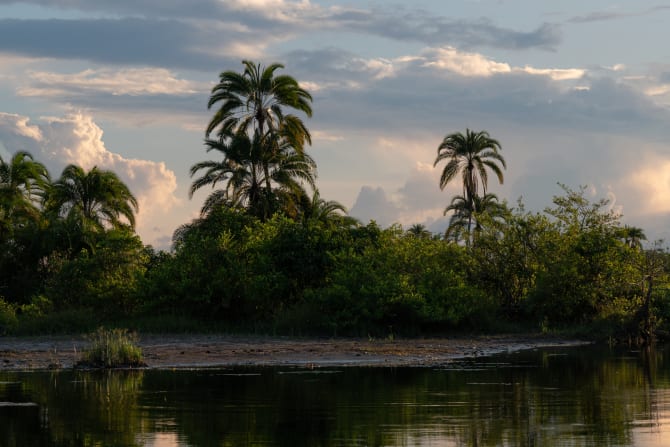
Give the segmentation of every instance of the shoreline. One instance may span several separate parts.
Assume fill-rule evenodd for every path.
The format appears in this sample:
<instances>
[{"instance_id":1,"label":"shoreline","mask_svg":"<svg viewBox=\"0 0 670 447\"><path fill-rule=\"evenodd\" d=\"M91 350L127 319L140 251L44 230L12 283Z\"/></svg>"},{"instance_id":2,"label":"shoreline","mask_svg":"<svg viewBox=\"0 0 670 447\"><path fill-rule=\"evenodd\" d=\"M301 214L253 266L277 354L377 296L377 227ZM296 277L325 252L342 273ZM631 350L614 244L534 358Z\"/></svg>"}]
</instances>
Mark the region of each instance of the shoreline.
<instances>
[{"instance_id":1,"label":"shoreline","mask_svg":"<svg viewBox=\"0 0 670 447\"><path fill-rule=\"evenodd\" d=\"M442 365L452 361L531 349L551 347L574 347L592 344L588 341L538 335L504 335L444 338L372 339L350 338L315 338L190 334L175 334L157 335L147 334L139 337L138 344L141 348L148 369L222 368L248 366L340 367L369 366L387 367L410 366L420 367ZM32 336L28 337L0 337L0 371L17 371L71 369L89 343L84 336Z\"/></svg>"}]
</instances>

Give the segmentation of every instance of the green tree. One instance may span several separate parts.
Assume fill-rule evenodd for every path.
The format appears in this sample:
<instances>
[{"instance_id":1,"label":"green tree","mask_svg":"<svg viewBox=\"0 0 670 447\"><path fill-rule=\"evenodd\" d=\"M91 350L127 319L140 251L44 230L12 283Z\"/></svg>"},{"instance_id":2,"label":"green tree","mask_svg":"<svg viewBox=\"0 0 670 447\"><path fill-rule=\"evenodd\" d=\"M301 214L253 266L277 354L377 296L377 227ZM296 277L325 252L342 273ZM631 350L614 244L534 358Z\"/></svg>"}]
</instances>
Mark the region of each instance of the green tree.
<instances>
[{"instance_id":1,"label":"green tree","mask_svg":"<svg viewBox=\"0 0 670 447\"><path fill-rule=\"evenodd\" d=\"M503 183L503 173L501 167L506 168L505 160L499 152L501 148L500 143L489 136L488 132L484 131L474 132L467 128L465 135L459 132L448 134L438 147L438 154L433 166L436 166L443 161L447 161L440 178L440 186L442 190L461 172L463 191L462 197L470 211L475 209L474 201L478 194L480 182L485 196L489 179L487 169L492 171L498 178L499 182ZM472 221L468 219L468 229L471 225Z\"/></svg>"},{"instance_id":2,"label":"green tree","mask_svg":"<svg viewBox=\"0 0 670 447\"><path fill-rule=\"evenodd\" d=\"M20 151L14 154L10 160L6 162L0 155L0 241L11 234L14 227L29 220L34 221L38 219L40 212L38 204L50 180L49 173L44 165L34 160L28 152Z\"/></svg>"},{"instance_id":3,"label":"green tree","mask_svg":"<svg viewBox=\"0 0 670 447\"><path fill-rule=\"evenodd\" d=\"M585 195L585 186L575 190L561 184L565 195L554 197L554 206L546 209L545 213L551 217L551 227L545 232L540 250L543 255L543 265L537 275L536 285L529 297L531 312L550 325L593 324L599 321L611 323L618 327L623 327L637 307L640 299L638 274L635 268L634 258L638 255L620 240L619 215L610 209L608 201L603 199L592 202Z\"/></svg>"},{"instance_id":4,"label":"green tree","mask_svg":"<svg viewBox=\"0 0 670 447\"><path fill-rule=\"evenodd\" d=\"M422 239L431 238L431 232L427 229L425 225L421 224L413 224L406 232L406 234L412 237L418 238Z\"/></svg>"},{"instance_id":5,"label":"green tree","mask_svg":"<svg viewBox=\"0 0 670 447\"><path fill-rule=\"evenodd\" d=\"M100 169L96 167L87 172L77 165L69 165L63 171L60 178L53 183L47 194L45 205L47 212L64 220L68 229L75 229L76 233L82 235L84 241L94 235L102 233L109 228L118 229L128 226L134 229L135 221L135 213L138 209L138 204L136 199L129 189L118 177L114 172ZM93 245L90 240L84 244L92 249Z\"/></svg>"},{"instance_id":6,"label":"green tree","mask_svg":"<svg viewBox=\"0 0 670 447\"><path fill-rule=\"evenodd\" d=\"M620 234L625 244L631 248L642 249L642 241L647 241L646 236L643 229L636 227L625 225L621 230Z\"/></svg>"},{"instance_id":7,"label":"green tree","mask_svg":"<svg viewBox=\"0 0 670 447\"><path fill-rule=\"evenodd\" d=\"M284 138L280 130L276 147L273 153L263 153L261 140L239 131L224 141L206 139L207 150L221 153L222 161L209 160L197 163L191 167L190 174L194 176L201 171L205 172L193 181L189 192L190 198L199 189L205 186L215 187L222 182L224 187L214 191L206 200L201 211L204 215L216 206L243 207L259 218L266 219L279 209L294 209L306 193L303 185L308 185L314 189L316 164L310 156L304 153L298 153L288 139ZM263 185L269 183L275 185L274 190L264 189Z\"/></svg>"},{"instance_id":8,"label":"green tree","mask_svg":"<svg viewBox=\"0 0 670 447\"><path fill-rule=\"evenodd\" d=\"M444 214L452 212L446 232L444 237L457 241L464 238L467 246L475 241L475 235L481 232L483 224L482 222L484 215L494 219L498 219L503 218L507 210L505 204L499 204L496 194L488 193L483 196L475 195L470 202L465 197L458 195L453 197L449 206L445 209ZM474 230L472 227L474 221Z\"/></svg>"},{"instance_id":9,"label":"green tree","mask_svg":"<svg viewBox=\"0 0 670 447\"><path fill-rule=\"evenodd\" d=\"M40 261L44 256L43 220L39 205L45 190L49 184L49 174L45 166L38 162L27 152L18 151L8 160L0 159L0 293L10 302L25 302L41 286Z\"/></svg>"},{"instance_id":10,"label":"green tree","mask_svg":"<svg viewBox=\"0 0 670 447\"><path fill-rule=\"evenodd\" d=\"M284 112L284 108L290 108L302 112L310 118L312 114L311 104L312 96L300 86L295 79L287 75L275 75L276 71L285 67L275 62L267 67L245 60L243 64L245 68L242 74L232 71L226 71L220 74L220 82L213 87L207 108L220 104L206 131L207 138L218 127L218 139L222 141L235 134L242 132L247 132L262 143L262 151L274 154L278 148L278 133L300 154L303 152L305 142L311 145L311 137L302 120L296 115ZM269 171L273 156L262 156L267 193L271 191L271 176Z\"/></svg>"},{"instance_id":11,"label":"green tree","mask_svg":"<svg viewBox=\"0 0 670 447\"><path fill-rule=\"evenodd\" d=\"M355 226L359 224L358 220L352 217L347 215L347 210L341 203L331 200L329 201L322 198L318 189L315 189L311 198L307 196L303 196L300 206L300 213L303 223L307 223L310 221L319 223L328 226L342 226L346 227Z\"/></svg>"}]
</instances>

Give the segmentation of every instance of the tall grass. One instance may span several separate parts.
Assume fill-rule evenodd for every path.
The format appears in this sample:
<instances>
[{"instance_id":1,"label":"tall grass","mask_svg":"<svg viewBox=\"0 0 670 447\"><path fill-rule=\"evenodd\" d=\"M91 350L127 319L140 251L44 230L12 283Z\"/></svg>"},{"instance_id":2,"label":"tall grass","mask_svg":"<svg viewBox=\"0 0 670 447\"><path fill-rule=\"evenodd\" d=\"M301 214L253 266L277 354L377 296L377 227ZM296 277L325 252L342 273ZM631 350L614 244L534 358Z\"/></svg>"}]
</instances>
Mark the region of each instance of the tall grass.
<instances>
[{"instance_id":1,"label":"tall grass","mask_svg":"<svg viewBox=\"0 0 670 447\"><path fill-rule=\"evenodd\" d=\"M106 329L101 327L88 336L90 342L90 346L83 353L82 359L77 363L77 366L100 368L108 368L139 367L146 366L143 360L141 348L137 344L137 337L135 333L130 333L125 329Z\"/></svg>"}]
</instances>

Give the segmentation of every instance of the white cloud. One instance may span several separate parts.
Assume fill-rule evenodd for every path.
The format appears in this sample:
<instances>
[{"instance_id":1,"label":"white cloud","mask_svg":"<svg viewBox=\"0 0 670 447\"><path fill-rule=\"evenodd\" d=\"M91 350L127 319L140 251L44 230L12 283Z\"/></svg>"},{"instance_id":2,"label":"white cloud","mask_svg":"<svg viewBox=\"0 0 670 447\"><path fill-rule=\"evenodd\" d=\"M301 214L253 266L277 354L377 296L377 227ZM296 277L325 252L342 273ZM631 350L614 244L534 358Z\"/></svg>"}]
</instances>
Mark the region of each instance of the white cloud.
<instances>
[{"instance_id":1,"label":"white cloud","mask_svg":"<svg viewBox=\"0 0 670 447\"><path fill-rule=\"evenodd\" d=\"M18 150L27 150L39 161L43 162L49 169L53 177L58 177L63 168L69 164L76 164L87 170L97 166L102 169L114 171L128 186L139 201L139 211L137 217L138 233L144 238L157 238L151 228L181 202L174 194L177 188L177 180L175 174L164 163L132 158L127 158L106 149L103 139L103 131L90 116L79 113L60 117L43 118L39 124L29 124L29 117L0 113L0 141L11 152ZM150 243L151 239L144 242Z\"/></svg>"},{"instance_id":2,"label":"white cloud","mask_svg":"<svg viewBox=\"0 0 670 447\"><path fill-rule=\"evenodd\" d=\"M550 77L553 81L573 80L582 78L585 74L587 70L581 69L541 69L535 68L528 66L526 66L520 69L514 69L519 71L534 75L541 75Z\"/></svg>"},{"instance_id":3,"label":"white cloud","mask_svg":"<svg viewBox=\"0 0 670 447\"><path fill-rule=\"evenodd\" d=\"M512 69L509 64L496 62L491 60L480 54L476 53L462 52L453 47L444 47L431 49L424 52L426 60L423 66L433 67L455 73L464 76L469 76L486 77L501 73L510 73Z\"/></svg>"},{"instance_id":4,"label":"white cloud","mask_svg":"<svg viewBox=\"0 0 670 447\"><path fill-rule=\"evenodd\" d=\"M629 179L630 183L644 199L639 205L644 213L654 215L670 214L670 161L666 158L655 158L642 167L632 172Z\"/></svg>"},{"instance_id":5,"label":"white cloud","mask_svg":"<svg viewBox=\"0 0 670 447\"><path fill-rule=\"evenodd\" d=\"M27 73L29 83L18 89L18 94L24 96L48 96L87 95L101 93L113 95L127 95L131 96L146 95L177 95L192 94L208 90L206 85L179 78L170 70L158 68L133 68L116 70L110 69L89 69L73 74L68 74L40 71L31 71Z\"/></svg>"},{"instance_id":6,"label":"white cloud","mask_svg":"<svg viewBox=\"0 0 670 447\"><path fill-rule=\"evenodd\" d=\"M312 137L313 142L323 141L336 142L345 140L343 136L334 134L326 131L314 130L310 132Z\"/></svg>"},{"instance_id":7,"label":"white cloud","mask_svg":"<svg viewBox=\"0 0 670 447\"><path fill-rule=\"evenodd\" d=\"M37 126L28 124L29 118L15 114L4 113L0 112L0 131L2 134L3 138L1 139L9 149L22 150L19 142L23 142L24 139L31 140L37 142L41 142L43 139L42 133Z\"/></svg>"}]
</instances>

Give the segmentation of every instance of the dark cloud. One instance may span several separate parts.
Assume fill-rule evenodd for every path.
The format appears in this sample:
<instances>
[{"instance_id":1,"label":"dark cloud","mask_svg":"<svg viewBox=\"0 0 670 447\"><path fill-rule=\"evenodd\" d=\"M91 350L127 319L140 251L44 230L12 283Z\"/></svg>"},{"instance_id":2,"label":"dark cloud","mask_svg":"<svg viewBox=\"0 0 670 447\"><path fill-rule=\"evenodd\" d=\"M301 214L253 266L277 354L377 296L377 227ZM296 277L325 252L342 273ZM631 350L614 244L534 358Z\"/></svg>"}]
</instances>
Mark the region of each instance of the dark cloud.
<instances>
[{"instance_id":1,"label":"dark cloud","mask_svg":"<svg viewBox=\"0 0 670 447\"><path fill-rule=\"evenodd\" d=\"M527 32L503 28L496 25L489 19L469 20L456 20L444 17L413 12L400 15L389 14L381 10L369 16L371 20L345 24L345 26L356 31L369 33L392 39L416 41L432 45L452 45L466 48L487 47L520 50L532 48L541 48L547 50L554 50L561 40L561 30L559 25L547 23L541 25L535 29Z\"/></svg>"},{"instance_id":2,"label":"dark cloud","mask_svg":"<svg viewBox=\"0 0 670 447\"><path fill-rule=\"evenodd\" d=\"M493 122L504 122L551 129L565 129L622 134L637 134L667 136L667 124L670 120L670 112L658 106L644 94L612 78L587 78L571 81L555 81L549 75L533 74L518 70L486 76L466 76L448 71L425 66L430 60L422 59L406 63L388 62L396 67L392 75L379 79L370 79L373 73L358 68L354 56L338 50L327 49L323 51L291 53L286 58L298 79L333 84L331 88L315 92L315 121L328 120L333 127L346 128L364 126L371 130L392 134L399 128L409 132L413 129L458 129L462 126L487 128ZM360 83L360 88L352 89L346 82ZM579 84L579 89L569 86Z\"/></svg>"},{"instance_id":3,"label":"dark cloud","mask_svg":"<svg viewBox=\"0 0 670 447\"><path fill-rule=\"evenodd\" d=\"M633 17L637 17L644 16L667 10L670 10L670 6L666 5L658 5L642 11L617 12L609 11L596 11L583 15L571 17L568 22L572 23L586 23L606 21L622 19Z\"/></svg>"},{"instance_id":4,"label":"dark cloud","mask_svg":"<svg viewBox=\"0 0 670 447\"><path fill-rule=\"evenodd\" d=\"M195 25L172 20L160 20L126 18L122 19L51 20L30 20L8 19L0 20L0 51L28 56L87 60L104 63L139 65L154 65L168 67L215 69L221 66L218 58L197 49L216 36L220 45L226 45L226 37L201 30Z\"/></svg>"},{"instance_id":5,"label":"dark cloud","mask_svg":"<svg viewBox=\"0 0 670 447\"><path fill-rule=\"evenodd\" d=\"M34 0L29 2L50 8L83 12L92 17L67 20L45 19L5 19L0 22L0 50L28 56L82 59L106 63L137 64L210 70L222 66L215 55L235 43L250 44L278 41L295 35L325 31L352 32L396 40L417 42L429 45L450 45L465 48L489 47L520 50L532 48L553 49L561 42L560 25L545 23L530 31L519 31L498 26L489 19L457 20L420 11L389 6L372 10L326 8L289 2L278 8L243 8L234 4L212 0L185 3L177 0L105 1L92 2L83 0L51 1Z\"/></svg>"}]
</instances>

